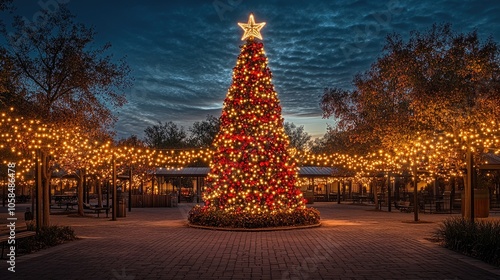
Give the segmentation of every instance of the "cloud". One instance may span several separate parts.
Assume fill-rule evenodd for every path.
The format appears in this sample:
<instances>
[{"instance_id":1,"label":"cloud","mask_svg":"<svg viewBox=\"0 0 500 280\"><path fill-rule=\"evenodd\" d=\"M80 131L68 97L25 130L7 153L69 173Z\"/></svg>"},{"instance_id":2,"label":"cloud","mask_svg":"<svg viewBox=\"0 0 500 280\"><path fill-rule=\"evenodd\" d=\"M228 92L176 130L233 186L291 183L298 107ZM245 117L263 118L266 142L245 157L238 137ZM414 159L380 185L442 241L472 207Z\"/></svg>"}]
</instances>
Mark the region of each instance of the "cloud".
<instances>
[{"instance_id":1,"label":"cloud","mask_svg":"<svg viewBox=\"0 0 500 280\"><path fill-rule=\"evenodd\" d=\"M257 22L266 21L266 25L262 31L264 46L285 117L304 124L306 129L320 135L319 126L326 132L326 123L331 121L322 119L319 103L324 88L331 87L351 88L354 75L366 71L380 55L387 35L395 32L407 39L411 30L425 30L434 23L451 22L458 32L468 32L477 28L481 37L485 39L490 35L498 42L500 38L500 30L496 27L500 19L500 3L493 1L420 1L411 3L396 0L380 1L341 0L337 1L266 1L262 0L218 1L104 1L91 0L87 1L70 1L70 8L77 16L77 20L96 27L99 43L110 42L116 58L124 56L134 72L135 84L126 94L130 103L116 111L119 120L116 126L119 138L134 134L141 136L146 127L159 121L173 121L187 128L193 121L204 120L207 114L219 115L227 90L231 83L231 74L240 50L242 32L236 22L246 22L250 12L254 13ZM19 5L31 8L30 13L36 8L32 2L20 0ZM217 9L213 3L228 4L222 9Z\"/></svg>"}]
</instances>

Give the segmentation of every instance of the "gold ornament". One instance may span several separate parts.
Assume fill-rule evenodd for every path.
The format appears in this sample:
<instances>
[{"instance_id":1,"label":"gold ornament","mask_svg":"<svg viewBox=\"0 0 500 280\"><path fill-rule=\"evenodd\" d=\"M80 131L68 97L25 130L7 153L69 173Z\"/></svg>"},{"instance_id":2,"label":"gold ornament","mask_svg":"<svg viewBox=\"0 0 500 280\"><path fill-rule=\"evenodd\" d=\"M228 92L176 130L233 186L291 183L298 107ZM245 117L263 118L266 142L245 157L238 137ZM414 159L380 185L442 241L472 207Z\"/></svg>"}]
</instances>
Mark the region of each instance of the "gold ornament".
<instances>
[{"instance_id":1,"label":"gold ornament","mask_svg":"<svg viewBox=\"0 0 500 280\"><path fill-rule=\"evenodd\" d=\"M255 23L254 17L251 13L249 17L248 23L238 23L238 24L244 31L244 33L241 40L244 40L248 38L248 39L253 41L254 37L259 39L262 40L262 35L261 37L260 31L264 26L266 24L265 22L259 23Z\"/></svg>"}]
</instances>

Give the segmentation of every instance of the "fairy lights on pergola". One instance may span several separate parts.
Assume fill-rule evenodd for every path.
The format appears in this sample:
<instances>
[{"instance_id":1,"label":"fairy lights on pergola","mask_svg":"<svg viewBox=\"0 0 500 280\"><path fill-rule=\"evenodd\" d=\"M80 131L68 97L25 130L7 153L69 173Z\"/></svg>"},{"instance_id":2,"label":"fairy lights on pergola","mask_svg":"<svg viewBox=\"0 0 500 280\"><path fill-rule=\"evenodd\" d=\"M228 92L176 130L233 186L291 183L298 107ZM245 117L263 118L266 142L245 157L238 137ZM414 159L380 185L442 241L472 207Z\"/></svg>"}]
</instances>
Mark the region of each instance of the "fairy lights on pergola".
<instances>
[{"instance_id":1,"label":"fairy lights on pergola","mask_svg":"<svg viewBox=\"0 0 500 280\"><path fill-rule=\"evenodd\" d=\"M16 158L19 168L16 174L21 178L33 168L36 149L44 149L57 160L66 161L71 157L81 160L86 159L90 166L96 167L94 172L100 172L100 167L111 160L114 154L118 165L134 165L152 168L156 167L179 168L186 166L196 161L210 162L213 151L209 149L165 150L121 146L115 148L111 142L102 143L92 142L76 128L68 129L50 127L37 120L30 120L12 116L8 113L2 113L0 121L0 148ZM475 131L462 132L457 137L449 133L443 133L429 139L419 138L415 141L392 151L376 151L367 155L352 155L336 153L330 154L315 154L290 148L289 153L296 161L298 166L339 166L361 174L367 174L380 168L382 162L395 171L400 170L406 166L416 164L430 174L439 174L443 176L461 176L460 169L449 167L447 173L438 173L447 160L452 160L458 155L452 154L458 150L466 151L467 147L464 143L469 141L471 149L475 152L490 152L499 153L500 143L500 126L496 123L484 123ZM3 158L4 164L8 158Z\"/></svg>"}]
</instances>

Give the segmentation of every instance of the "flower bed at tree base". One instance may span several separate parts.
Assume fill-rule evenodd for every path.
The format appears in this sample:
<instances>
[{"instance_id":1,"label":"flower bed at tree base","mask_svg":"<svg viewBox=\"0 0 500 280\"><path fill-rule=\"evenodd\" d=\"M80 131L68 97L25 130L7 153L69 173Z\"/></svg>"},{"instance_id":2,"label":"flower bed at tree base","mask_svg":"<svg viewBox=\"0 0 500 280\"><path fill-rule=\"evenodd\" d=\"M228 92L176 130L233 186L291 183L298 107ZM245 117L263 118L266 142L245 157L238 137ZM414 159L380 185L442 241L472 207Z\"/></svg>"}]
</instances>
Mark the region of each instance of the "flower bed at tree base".
<instances>
[{"instance_id":1,"label":"flower bed at tree base","mask_svg":"<svg viewBox=\"0 0 500 280\"><path fill-rule=\"evenodd\" d=\"M206 209L197 205L191 209L188 215L188 220L190 224L206 227L222 228L241 229L277 228L292 227L311 226L320 224L320 212L314 208L298 209L291 212L281 212L274 214L268 214L262 213L258 214L244 213L231 213L220 210Z\"/></svg>"}]
</instances>

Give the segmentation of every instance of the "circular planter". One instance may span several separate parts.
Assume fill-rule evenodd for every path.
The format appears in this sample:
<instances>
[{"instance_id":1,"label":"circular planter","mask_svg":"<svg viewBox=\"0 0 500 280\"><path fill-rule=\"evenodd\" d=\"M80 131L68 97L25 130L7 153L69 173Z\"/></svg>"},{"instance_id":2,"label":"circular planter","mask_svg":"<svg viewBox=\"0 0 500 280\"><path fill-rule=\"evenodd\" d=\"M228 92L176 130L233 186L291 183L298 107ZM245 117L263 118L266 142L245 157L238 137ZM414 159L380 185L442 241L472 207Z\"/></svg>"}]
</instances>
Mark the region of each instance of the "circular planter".
<instances>
[{"instance_id":1,"label":"circular planter","mask_svg":"<svg viewBox=\"0 0 500 280\"><path fill-rule=\"evenodd\" d=\"M234 231L253 232L274 231L292 230L299 229L304 229L315 228L321 226L321 223L316 224L312 225L296 226L278 227L256 228L238 228L218 227L214 227L197 225L189 223L188 222L188 226L194 228L210 230L227 231Z\"/></svg>"}]
</instances>

